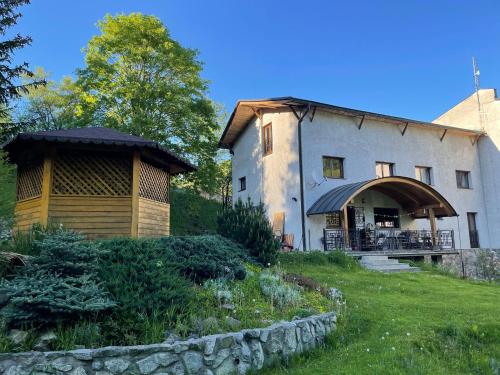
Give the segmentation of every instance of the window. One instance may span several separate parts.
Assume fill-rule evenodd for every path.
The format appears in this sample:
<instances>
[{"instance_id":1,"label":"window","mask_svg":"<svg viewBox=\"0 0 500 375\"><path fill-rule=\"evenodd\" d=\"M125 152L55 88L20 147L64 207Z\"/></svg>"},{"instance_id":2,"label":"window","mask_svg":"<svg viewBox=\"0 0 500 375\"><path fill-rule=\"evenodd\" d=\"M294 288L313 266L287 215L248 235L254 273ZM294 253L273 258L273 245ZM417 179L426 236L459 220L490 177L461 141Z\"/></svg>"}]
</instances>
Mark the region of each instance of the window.
<instances>
[{"instance_id":1,"label":"window","mask_svg":"<svg viewBox=\"0 0 500 375\"><path fill-rule=\"evenodd\" d=\"M340 212L334 212L332 213L324 215L326 216L326 229L330 229L339 228L341 225Z\"/></svg>"},{"instance_id":2,"label":"window","mask_svg":"<svg viewBox=\"0 0 500 375\"><path fill-rule=\"evenodd\" d=\"M470 247L473 248L478 248L480 247L479 243L479 239L476 222L476 213L470 212L468 212L467 215L468 225L469 231Z\"/></svg>"},{"instance_id":3,"label":"window","mask_svg":"<svg viewBox=\"0 0 500 375\"><path fill-rule=\"evenodd\" d=\"M399 223L399 213L398 209L392 208L374 208L374 219L375 223L378 227L385 228L399 228L400 224Z\"/></svg>"},{"instance_id":4,"label":"window","mask_svg":"<svg viewBox=\"0 0 500 375\"><path fill-rule=\"evenodd\" d=\"M246 177L243 177L239 178L239 191L243 191L246 190Z\"/></svg>"},{"instance_id":5,"label":"window","mask_svg":"<svg viewBox=\"0 0 500 375\"><path fill-rule=\"evenodd\" d=\"M329 178L344 178L343 162L343 158L335 157L323 156L323 176Z\"/></svg>"},{"instance_id":6,"label":"window","mask_svg":"<svg viewBox=\"0 0 500 375\"><path fill-rule=\"evenodd\" d=\"M470 172L468 171L458 171L457 169L456 174L457 187L463 189L469 189L471 188L470 181Z\"/></svg>"},{"instance_id":7,"label":"window","mask_svg":"<svg viewBox=\"0 0 500 375\"><path fill-rule=\"evenodd\" d=\"M272 137L272 124L270 123L263 127L263 150L264 156L271 154L273 150Z\"/></svg>"},{"instance_id":8,"label":"window","mask_svg":"<svg viewBox=\"0 0 500 375\"><path fill-rule=\"evenodd\" d=\"M376 177L379 178L393 176L394 167L394 163L380 162L376 162Z\"/></svg>"},{"instance_id":9,"label":"window","mask_svg":"<svg viewBox=\"0 0 500 375\"><path fill-rule=\"evenodd\" d=\"M418 180L429 185L433 184L432 183L431 176L431 168L429 167L416 166L415 168L416 178Z\"/></svg>"}]
</instances>

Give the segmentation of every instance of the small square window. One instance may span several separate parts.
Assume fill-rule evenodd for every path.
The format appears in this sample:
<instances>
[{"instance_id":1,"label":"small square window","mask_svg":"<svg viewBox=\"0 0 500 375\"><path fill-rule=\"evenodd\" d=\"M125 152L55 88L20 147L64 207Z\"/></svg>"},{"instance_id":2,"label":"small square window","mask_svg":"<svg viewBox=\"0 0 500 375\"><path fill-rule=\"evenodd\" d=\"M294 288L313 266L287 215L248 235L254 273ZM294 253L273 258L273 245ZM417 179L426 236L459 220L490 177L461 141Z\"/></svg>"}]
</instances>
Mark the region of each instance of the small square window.
<instances>
[{"instance_id":1,"label":"small square window","mask_svg":"<svg viewBox=\"0 0 500 375\"><path fill-rule=\"evenodd\" d=\"M243 177L239 178L239 191L243 191L246 190L246 177Z\"/></svg>"},{"instance_id":2,"label":"small square window","mask_svg":"<svg viewBox=\"0 0 500 375\"><path fill-rule=\"evenodd\" d=\"M394 163L382 162L376 162L376 177L379 178L387 177L395 175L394 174Z\"/></svg>"},{"instance_id":3,"label":"small square window","mask_svg":"<svg viewBox=\"0 0 500 375\"><path fill-rule=\"evenodd\" d=\"M433 184L432 183L431 172L431 168L429 167L416 166L415 169L416 179L420 181L429 185Z\"/></svg>"},{"instance_id":4,"label":"small square window","mask_svg":"<svg viewBox=\"0 0 500 375\"><path fill-rule=\"evenodd\" d=\"M323 176L327 178L344 178L343 158L335 157L323 156Z\"/></svg>"},{"instance_id":5,"label":"small square window","mask_svg":"<svg viewBox=\"0 0 500 375\"><path fill-rule=\"evenodd\" d=\"M263 152L264 156L271 154L273 150L272 135L272 124L270 123L263 127L263 137L262 135L263 141Z\"/></svg>"},{"instance_id":6,"label":"small square window","mask_svg":"<svg viewBox=\"0 0 500 375\"><path fill-rule=\"evenodd\" d=\"M469 189L471 188L470 179L470 172L468 171L461 171L457 170L456 173L456 177L457 187L463 189Z\"/></svg>"}]
</instances>

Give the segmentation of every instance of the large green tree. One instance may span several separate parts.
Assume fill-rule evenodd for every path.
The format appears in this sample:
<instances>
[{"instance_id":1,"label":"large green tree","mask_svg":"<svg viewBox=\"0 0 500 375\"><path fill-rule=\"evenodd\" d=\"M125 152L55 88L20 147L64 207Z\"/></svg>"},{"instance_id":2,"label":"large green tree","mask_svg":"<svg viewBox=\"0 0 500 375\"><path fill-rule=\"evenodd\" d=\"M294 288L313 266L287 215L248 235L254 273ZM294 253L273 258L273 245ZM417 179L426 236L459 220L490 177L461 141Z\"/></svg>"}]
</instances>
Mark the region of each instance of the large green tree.
<instances>
[{"instance_id":1,"label":"large green tree","mask_svg":"<svg viewBox=\"0 0 500 375\"><path fill-rule=\"evenodd\" d=\"M183 47L171 37L169 31L157 17L135 13L127 15L107 16L97 23L101 33L90 40L85 50L85 68L78 70L77 85L81 91L80 102L75 108L79 121L100 126L105 126L155 140L177 153L188 158L199 165L199 172L183 177L181 182L209 192L215 189L213 182L216 175L217 132L218 128L216 111L214 106L207 96L208 84L201 76L202 66L196 50Z\"/></svg>"},{"instance_id":2,"label":"large green tree","mask_svg":"<svg viewBox=\"0 0 500 375\"><path fill-rule=\"evenodd\" d=\"M29 83L23 83L19 81L21 76L32 76L28 63L24 62L20 64L13 63L13 56L15 51L29 45L32 41L31 37L16 34L12 37L6 37L8 30L16 24L22 13L17 12L17 8L23 5L29 4L31 0L0 0L0 106L0 142L11 136L16 124L5 120L9 118L9 107L12 101L18 99L23 94L27 93L30 87L35 87L44 83L44 80L38 81L36 80Z\"/></svg>"},{"instance_id":3,"label":"large green tree","mask_svg":"<svg viewBox=\"0 0 500 375\"><path fill-rule=\"evenodd\" d=\"M25 94L22 101L18 107L17 116L20 123L24 124L19 130L27 131L34 130L57 130L82 125L78 115L76 117L76 107L79 103L80 97L80 93L74 81L71 77L65 77L59 82L50 79L50 75L43 68L39 67L35 70L32 76L24 76L22 81L28 84L42 80L46 81L46 85L34 87L30 87Z\"/></svg>"}]
</instances>

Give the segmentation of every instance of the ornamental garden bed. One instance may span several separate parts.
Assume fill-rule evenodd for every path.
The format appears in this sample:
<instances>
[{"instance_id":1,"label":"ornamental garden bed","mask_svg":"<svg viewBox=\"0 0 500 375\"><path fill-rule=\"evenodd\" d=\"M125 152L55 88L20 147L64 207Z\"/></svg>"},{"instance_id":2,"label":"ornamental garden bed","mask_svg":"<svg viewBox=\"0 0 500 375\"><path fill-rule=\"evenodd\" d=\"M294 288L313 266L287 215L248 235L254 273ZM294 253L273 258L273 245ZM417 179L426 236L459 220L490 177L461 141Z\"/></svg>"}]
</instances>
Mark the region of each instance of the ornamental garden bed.
<instances>
[{"instance_id":1,"label":"ornamental garden bed","mask_svg":"<svg viewBox=\"0 0 500 375\"><path fill-rule=\"evenodd\" d=\"M0 345L1 352L70 350L115 345L126 346L164 343L169 344L182 339L197 339L201 336L268 326L278 321L297 319L336 310L339 302L337 293L329 294L324 285L305 283L294 275L286 276L278 264L265 267L243 247L221 236L192 236L151 239L119 239L100 241L85 241L78 233L57 229L50 234L39 234L30 247L30 256L24 259L25 265L6 270L0 286L0 314L3 324Z\"/></svg>"}]
</instances>

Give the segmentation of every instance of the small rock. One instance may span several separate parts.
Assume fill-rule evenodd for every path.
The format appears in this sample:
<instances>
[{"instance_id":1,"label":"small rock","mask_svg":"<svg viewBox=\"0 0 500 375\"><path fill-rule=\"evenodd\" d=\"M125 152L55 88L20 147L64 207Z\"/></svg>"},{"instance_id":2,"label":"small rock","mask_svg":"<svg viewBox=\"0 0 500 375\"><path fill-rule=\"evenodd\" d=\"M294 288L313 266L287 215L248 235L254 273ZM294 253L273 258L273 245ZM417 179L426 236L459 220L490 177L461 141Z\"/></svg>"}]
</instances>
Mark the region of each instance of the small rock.
<instances>
[{"instance_id":1,"label":"small rock","mask_svg":"<svg viewBox=\"0 0 500 375\"><path fill-rule=\"evenodd\" d=\"M72 375L87 375L87 374L84 368L82 367L78 367L73 371Z\"/></svg>"},{"instance_id":2,"label":"small rock","mask_svg":"<svg viewBox=\"0 0 500 375\"><path fill-rule=\"evenodd\" d=\"M199 337L199 335L195 333L190 333L188 337L187 336L186 340L194 339L198 339Z\"/></svg>"},{"instance_id":3,"label":"small rock","mask_svg":"<svg viewBox=\"0 0 500 375\"><path fill-rule=\"evenodd\" d=\"M168 331L167 330L165 338L166 336L166 338L164 342L162 343L167 344L172 344L176 342L181 340L180 336L177 335Z\"/></svg>"},{"instance_id":4,"label":"small rock","mask_svg":"<svg viewBox=\"0 0 500 375\"><path fill-rule=\"evenodd\" d=\"M230 303L228 303L221 305L221 307L222 309L231 310L231 311L235 309L235 305Z\"/></svg>"},{"instance_id":5,"label":"small rock","mask_svg":"<svg viewBox=\"0 0 500 375\"><path fill-rule=\"evenodd\" d=\"M64 359L59 359L53 362L52 361L52 366L55 370L63 372L67 372L72 370L73 368L73 366L69 364L64 362Z\"/></svg>"},{"instance_id":6,"label":"small rock","mask_svg":"<svg viewBox=\"0 0 500 375\"><path fill-rule=\"evenodd\" d=\"M203 365L203 358L201 354L193 351L187 351L183 356L184 364L188 374L196 374L202 369Z\"/></svg>"},{"instance_id":7,"label":"small rock","mask_svg":"<svg viewBox=\"0 0 500 375\"><path fill-rule=\"evenodd\" d=\"M232 317L227 317L225 321L228 327L232 330L237 330L241 326L241 322L238 320Z\"/></svg>"},{"instance_id":8,"label":"small rock","mask_svg":"<svg viewBox=\"0 0 500 375\"><path fill-rule=\"evenodd\" d=\"M84 361L89 361L93 359L92 350L83 348L81 349L79 349L72 351L73 358Z\"/></svg>"},{"instance_id":9,"label":"small rock","mask_svg":"<svg viewBox=\"0 0 500 375\"><path fill-rule=\"evenodd\" d=\"M92 370L97 371L102 369L103 367L103 363L101 361L97 360L95 360L92 364Z\"/></svg>"},{"instance_id":10,"label":"small rock","mask_svg":"<svg viewBox=\"0 0 500 375\"><path fill-rule=\"evenodd\" d=\"M140 374L149 374L155 371L159 366L159 365L156 360L154 355L152 355L136 362L137 365L139 369Z\"/></svg>"},{"instance_id":11,"label":"small rock","mask_svg":"<svg viewBox=\"0 0 500 375\"><path fill-rule=\"evenodd\" d=\"M105 361L104 365L111 373L116 374L120 374L124 372L129 366L130 364L129 362L125 360L120 358L115 358L117 359L112 359Z\"/></svg>"},{"instance_id":12,"label":"small rock","mask_svg":"<svg viewBox=\"0 0 500 375\"><path fill-rule=\"evenodd\" d=\"M28 332L22 330L14 329L9 332L8 337L15 345L20 345L24 343L28 337Z\"/></svg>"},{"instance_id":13,"label":"small rock","mask_svg":"<svg viewBox=\"0 0 500 375\"><path fill-rule=\"evenodd\" d=\"M54 332L50 331L43 334L39 337L37 342L33 348L37 351L47 351L51 350L51 344L55 342L57 339L57 337Z\"/></svg>"}]
</instances>

